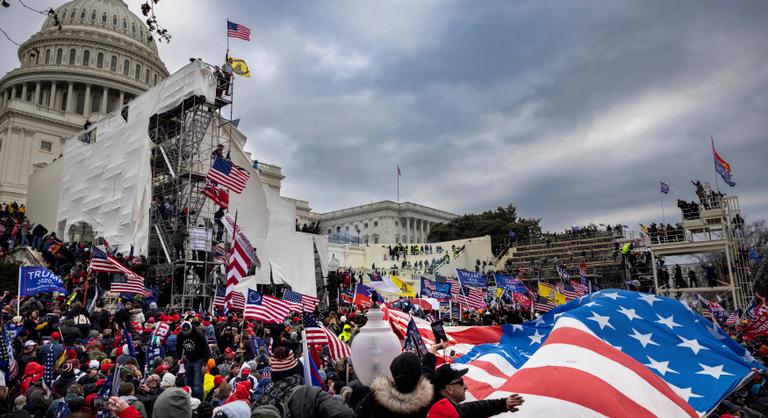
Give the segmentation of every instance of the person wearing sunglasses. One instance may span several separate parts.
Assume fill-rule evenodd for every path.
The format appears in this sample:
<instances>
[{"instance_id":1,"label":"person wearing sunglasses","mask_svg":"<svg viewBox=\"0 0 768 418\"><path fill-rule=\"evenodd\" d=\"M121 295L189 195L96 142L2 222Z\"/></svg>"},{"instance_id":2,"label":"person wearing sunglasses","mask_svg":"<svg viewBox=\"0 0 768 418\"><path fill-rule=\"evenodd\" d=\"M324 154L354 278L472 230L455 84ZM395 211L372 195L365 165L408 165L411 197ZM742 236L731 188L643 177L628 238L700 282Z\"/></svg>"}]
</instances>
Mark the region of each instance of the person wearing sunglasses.
<instances>
[{"instance_id":1,"label":"person wearing sunglasses","mask_svg":"<svg viewBox=\"0 0 768 418\"><path fill-rule=\"evenodd\" d=\"M444 364L435 370L432 380L435 391L434 403L428 412L427 418L464 418L487 417L507 412L515 412L525 402L519 394L513 394L505 398L467 402L463 402L466 398L466 387L463 377L469 369L458 370L453 368L448 364Z\"/></svg>"}]
</instances>

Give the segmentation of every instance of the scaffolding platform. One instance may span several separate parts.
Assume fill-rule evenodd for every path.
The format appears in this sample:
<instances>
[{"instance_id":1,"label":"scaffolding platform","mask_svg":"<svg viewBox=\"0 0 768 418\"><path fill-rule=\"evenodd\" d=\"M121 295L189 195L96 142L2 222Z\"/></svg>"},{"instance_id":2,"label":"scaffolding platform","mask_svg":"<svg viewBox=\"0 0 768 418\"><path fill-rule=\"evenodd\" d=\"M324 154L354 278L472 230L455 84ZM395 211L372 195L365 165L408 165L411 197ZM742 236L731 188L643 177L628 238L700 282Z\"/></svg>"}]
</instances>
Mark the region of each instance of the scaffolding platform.
<instances>
[{"instance_id":1,"label":"scaffolding platform","mask_svg":"<svg viewBox=\"0 0 768 418\"><path fill-rule=\"evenodd\" d=\"M702 209L683 213L682 234L679 229L672 233L661 233L651 236L650 250L652 258L654 285L656 292L660 294L675 295L683 293L730 293L734 308L745 308L754 296L752 282L749 276L747 260L745 254L745 238L738 200L737 196L727 196L713 201L702 202ZM724 257L715 259L724 275L716 286L670 287L669 283L661 283L657 259L670 256L689 256L704 253L722 253Z\"/></svg>"}]
</instances>

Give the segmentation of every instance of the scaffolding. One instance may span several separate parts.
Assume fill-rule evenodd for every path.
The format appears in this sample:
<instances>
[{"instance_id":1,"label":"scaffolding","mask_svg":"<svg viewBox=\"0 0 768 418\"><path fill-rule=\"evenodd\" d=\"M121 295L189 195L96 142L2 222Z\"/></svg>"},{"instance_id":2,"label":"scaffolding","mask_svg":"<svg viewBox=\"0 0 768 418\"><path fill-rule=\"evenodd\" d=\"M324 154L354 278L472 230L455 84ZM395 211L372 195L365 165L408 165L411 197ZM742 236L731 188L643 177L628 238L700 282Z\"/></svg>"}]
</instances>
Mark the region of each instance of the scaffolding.
<instances>
[{"instance_id":1,"label":"scaffolding","mask_svg":"<svg viewBox=\"0 0 768 418\"><path fill-rule=\"evenodd\" d=\"M651 235L651 251L655 292L670 295L678 295L684 293L729 293L732 297L734 309L747 307L754 294L748 267L748 251L745 240L744 221L740 214L739 202L737 196L728 196L702 202L693 209L683 210L682 222L676 229L661 231ZM705 253L714 253L723 255L714 259L725 273L722 278L728 280L718 280L715 286L701 286L697 283L695 287L677 287L661 282L657 259L670 256L690 256Z\"/></svg>"},{"instance_id":2,"label":"scaffolding","mask_svg":"<svg viewBox=\"0 0 768 418\"><path fill-rule=\"evenodd\" d=\"M150 211L149 278L161 287L161 299L168 300L171 308L202 310L208 309L224 270L222 264L215 259L212 250L215 227L214 215L218 207L201 193L206 184L206 176L212 164L212 156L218 144L222 143L221 127L231 122L221 116L221 108L231 103L218 97L212 104L203 96L194 96L186 99L173 109L150 117L149 135L154 145L151 158L152 186L152 203Z\"/></svg>"}]
</instances>

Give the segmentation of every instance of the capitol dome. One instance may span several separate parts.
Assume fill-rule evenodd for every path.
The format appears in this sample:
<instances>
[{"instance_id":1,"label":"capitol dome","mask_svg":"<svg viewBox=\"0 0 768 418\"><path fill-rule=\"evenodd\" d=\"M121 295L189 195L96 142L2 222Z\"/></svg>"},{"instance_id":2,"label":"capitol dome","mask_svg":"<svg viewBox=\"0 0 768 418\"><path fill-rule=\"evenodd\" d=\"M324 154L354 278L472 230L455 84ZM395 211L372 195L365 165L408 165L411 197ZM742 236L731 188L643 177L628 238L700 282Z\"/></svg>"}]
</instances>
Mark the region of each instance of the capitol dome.
<instances>
[{"instance_id":1,"label":"capitol dome","mask_svg":"<svg viewBox=\"0 0 768 418\"><path fill-rule=\"evenodd\" d=\"M17 50L21 66L5 75L0 82L0 108L5 109L17 102L20 112L29 103L48 118L60 116L58 122L74 127L79 126L87 119L115 111L124 103L147 90L169 75L159 56L155 42L141 18L133 13L122 0L73 0L55 9L61 29L52 17L47 17L40 30Z\"/></svg>"}]
</instances>

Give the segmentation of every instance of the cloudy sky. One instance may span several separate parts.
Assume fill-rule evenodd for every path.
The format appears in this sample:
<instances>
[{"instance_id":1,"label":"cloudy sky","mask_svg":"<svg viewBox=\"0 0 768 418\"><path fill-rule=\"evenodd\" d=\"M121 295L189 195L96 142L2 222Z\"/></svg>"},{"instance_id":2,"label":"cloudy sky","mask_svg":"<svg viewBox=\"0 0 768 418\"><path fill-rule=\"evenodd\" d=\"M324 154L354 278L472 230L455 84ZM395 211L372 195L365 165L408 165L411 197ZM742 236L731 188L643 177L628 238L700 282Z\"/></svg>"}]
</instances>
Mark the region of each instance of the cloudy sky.
<instances>
[{"instance_id":1,"label":"cloudy sky","mask_svg":"<svg viewBox=\"0 0 768 418\"><path fill-rule=\"evenodd\" d=\"M162 0L157 7L158 19L174 37L159 50L170 71L180 68L194 55L212 63L224 60L226 17L252 28L251 42L231 40L231 53L248 61L253 77L237 80L234 112L249 139L247 147L258 160L281 166L286 176L282 194L309 201L315 211L327 211L395 197L395 169L401 167L401 199L458 213L475 212L513 203L523 216L542 217L545 228L554 229L591 222L649 223L661 219L659 180L666 180L685 200L695 198L689 179L715 180L709 137L715 137L719 152L731 163L738 186L726 192L738 194L748 219L768 219L768 24L768 2L666 1L611 2L607 1L313 1L309 2ZM0 10L0 25L16 38L25 41L42 23L42 18L19 7ZM0 73L18 66L14 45L0 42ZM667 220L680 219L674 208L675 190L667 197ZM39 8L64 2L28 0ZM138 13L140 1L129 0L130 8Z\"/></svg>"}]
</instances>

